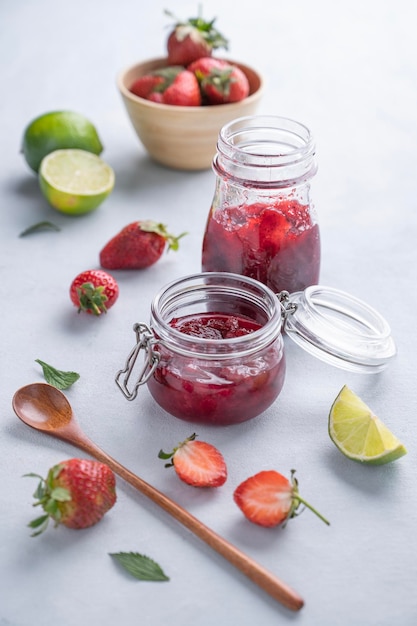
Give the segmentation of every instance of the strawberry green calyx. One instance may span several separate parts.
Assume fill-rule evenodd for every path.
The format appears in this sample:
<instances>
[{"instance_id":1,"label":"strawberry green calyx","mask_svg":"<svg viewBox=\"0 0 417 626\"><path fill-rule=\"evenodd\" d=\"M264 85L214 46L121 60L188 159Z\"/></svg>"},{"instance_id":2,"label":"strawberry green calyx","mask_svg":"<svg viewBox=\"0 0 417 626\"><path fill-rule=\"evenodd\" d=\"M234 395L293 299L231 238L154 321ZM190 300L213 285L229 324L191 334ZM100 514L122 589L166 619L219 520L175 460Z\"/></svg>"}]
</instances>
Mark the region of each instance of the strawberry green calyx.
<instances>
[{"instance_id":1,"label":"strawberry green calyx","mask_svg":"<svg viewBox=\"0 0 417 626\"><path fill-rule=\"evenodd\" d=\"M175 454L181 447L185 446L188 442L193 441L196 439L197 435L198 434L194 433L193 434L186 438L183 442L179 443L177 447L173 448L172 452L167 453L165 452L161 449L158 455L158 458L166 460L171 459L171 462L166 464L165 465L166 468L172 467L174 465L173 458Z\"/></svg>"},{"instance_id":2,"label":"strawberry green calyx","mask_svg":"<svg viewBox=\"0 0 417 626\"><path fill-rule=\"evenodd\" d=\"M291 470L292 499L292 503L286 519L283 525L285 525L288 520L293 518L300 514L303 511L297 512L301 504L308 508L320 518L325 524L330 525L330 522L310 504L306 500L300 496L298 489L298 482L294 475L296 470Z\"/></svg>"},{"instance_id":3,"label":"strawberry green calyx","mask_svg":"<svg viewBox=\"0 0 417 626\"><path fill-rule=\"evenodd\" d=\"M95 315L99 315L107 312L107 308L105 302L109 299L105 293L105 287L101 285L95 287L92 282L86 282L76 289L79 301L78 314L82 311L90 311Z\"/></svg>"},{"instance_id":4,"label":"strawberry green calyx","mask_svg":"<svg viewBox=\"0 0 417 626\"><path fill-rule=\"evenodd\" d=\"M55 526L58 526L61 521L62 515L60 504L71 501L71 495L67 488L59 487L55 487L54 482L61 471L63 466L60 463L49 470L46 480L40 475L33 473L25 474L25 476L39 478L40 481L36 490L33 495L36 501L33 506L41 506L45 512L45 514L31 521L28 526L34 530L31 536L35 537L44 532L48 526L50 517L55 521Z\"/></svg>"},{"instance_id":5,"label":"strawberry green calyx","mask_svg":"<svg viewBox=\"0 0 417 626\"><path fill-rule=\"evenodd\" d=\"M168 245L168 250L172 250L177 251L179 248L179 240L187 234L185 231L178 236L171 235L167 230L166 225L150 220L145 220L138 223L140 230L147 232L154 233L161 236L165 240Z\"/></svg>"},{"instance_id":6,"label":"strawberry green calyx","mask_svg":"<svg viewBox=\"0 0 417 626\"><path fill-rule=\"evenodd\" d=\"M201 88L205 89L207 85L211 85L217 89L222 96L228 96L230 92L231 84L237 80L233 75L233 68L231 67L225 69L213 68L207 76L203 76L197 72L197 78L201 84Z\"/></svg>"},{"instance_id":7,"label":"strawberry green calyx","mask_svg":"<svg viewBox=\"0 0 417 626\"><path fill-rule=\"evenodd\" d=\"M164 93L169 86L173 84L178 75L186 69L183 66L176 65L172 66L166 67L152 71L150 75L158 77L162 79L158 84L155 84L152 91L158 93Z\"/></svg>"},{"instance_id":8,"label":"strawberry green calyx","mask_svg":"<svg viewBox=\"0 0 417 626\"><path fill-rule=\"evenodd\" d=\"M176 35L179 41L184 39L195 31L197 31L201 38L209 44L211 48L215 49L220 48L228 49L228 41L214 26L216 18L209 21L204 20L200 15L195 18L190 18L185 21L178 20L170 11L166 10L164 13L175 20Z\"/></svg>"}]
</instances>

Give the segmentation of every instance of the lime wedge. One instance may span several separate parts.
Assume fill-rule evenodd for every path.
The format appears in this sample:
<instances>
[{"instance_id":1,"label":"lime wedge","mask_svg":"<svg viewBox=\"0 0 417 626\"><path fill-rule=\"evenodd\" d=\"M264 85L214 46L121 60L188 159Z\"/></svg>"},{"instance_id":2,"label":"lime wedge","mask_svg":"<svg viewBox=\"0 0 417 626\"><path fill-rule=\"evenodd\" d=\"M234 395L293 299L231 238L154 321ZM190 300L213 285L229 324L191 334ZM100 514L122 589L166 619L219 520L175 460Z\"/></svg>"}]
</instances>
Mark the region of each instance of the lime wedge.
<instances>
[{"instance_id":1,"label":"lime wedge","mask_svg":"<svg viewBox=\"0 0 417 626\"><path fill-rule=\"evenodd\" d=\"M107 197L113 189L115 180L113 169L98 156L86 151L77 149L65 149L52 152L42 160L39 172L39 181L41 189L49 203L60 212L72 215L80 215L96 209Z\"/></svg>"},{"instance_id":2,"label":"lime wedge","mask_svg":"<svg viewBox=\"0 0 417 626\"><path fill-rule=\"evenodd\" d=\"M328 427L330 438L344 455L355 461L373 465L381 465L394 461L407 453L406 448L397 438L360 398L345 385L336 398L330 410Z\"/></svg>"},{"instance_id":3,"label":"lime wedge","mask_svg":"<svg viewBox=\"0 0 417 626\"><path fill-rule=\"evenodd\" d=\"M83 115L73 111L52 111L41 115L30 122L24 131L22 143L22 151L28 165L37 173L42 160L47 154L59 149L82 149L98 155L102 153L103 147L100 138L94 125Z\"/></svg>"}]
</instances>

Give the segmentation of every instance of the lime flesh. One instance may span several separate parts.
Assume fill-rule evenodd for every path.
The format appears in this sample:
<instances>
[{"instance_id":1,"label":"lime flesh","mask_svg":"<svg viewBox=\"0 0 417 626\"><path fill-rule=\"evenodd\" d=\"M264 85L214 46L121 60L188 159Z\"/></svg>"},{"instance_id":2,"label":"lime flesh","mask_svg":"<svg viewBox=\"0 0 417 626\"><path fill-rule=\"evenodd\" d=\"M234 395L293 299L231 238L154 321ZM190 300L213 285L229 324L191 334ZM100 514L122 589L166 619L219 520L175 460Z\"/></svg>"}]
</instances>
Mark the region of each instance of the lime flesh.
<instances>
[{"instance_id":1,"label":"lime flesh","mask_svg":"<svg viewBox=\"0 0 417 626\"><path fill-rule=\"evenodd\" d=\"M380 465L392 462L406 454L407 450L399 440L357 395L346 386L344 386L333 403L329 416L329 434L331 439L343 454L349 458L358 462L373 465Z\"/></svg>"},{"instance_id":2,"label":"lime flesh","mask_svg":"<svg viewBox=\"0 0 417 626\"><path fill-rule=\"evenodd\" d=\"M112 168L99 157L87 151L74 149L53 151L42 160L39 172L39 181L41 189L49 203L56 209L61 212L72 215L80 215L96 209L107 197L111 192L114 186L115 176Z\"/></svg>"},{"instance_id":3,"label":"lime flesh","mask_svg":"<svg viewBox=\"0 0 417 626\"><path fill-rule=\"evenodd\" d=\"M95 126L83 115L72 111L52 111L36 118L25 128L22 144L22 152L31 169L38 172L42 159L48 154L56 150L73 148L82 149L98 155L102 153L103 147Z\"/></svg>"}]
</instances>

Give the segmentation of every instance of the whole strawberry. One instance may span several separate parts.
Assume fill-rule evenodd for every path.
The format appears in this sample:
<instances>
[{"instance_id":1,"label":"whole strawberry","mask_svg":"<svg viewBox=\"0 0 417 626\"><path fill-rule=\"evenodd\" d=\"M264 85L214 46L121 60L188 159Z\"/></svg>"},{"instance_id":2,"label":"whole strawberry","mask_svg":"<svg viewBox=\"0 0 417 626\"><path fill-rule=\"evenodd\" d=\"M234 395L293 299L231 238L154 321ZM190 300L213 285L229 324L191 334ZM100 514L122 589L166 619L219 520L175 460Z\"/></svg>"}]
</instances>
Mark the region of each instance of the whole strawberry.
<instances>
[{"instance_id":1,"label":"whole strawberry","mask_svg":"<svg viewBox=\"0 0 417 626\"><path fill-rule=\"evenodd\" d=\"M130 91L137 96L146 99L150 99L153 93L158 93L159 88L164 82L164 77L157 70L152 72L144 75L135 80L130 87Z\"/></svg>"},{"instance_id":2,"label":"whole strawberry","mask_svg":"<svg viewBox=\"0 0 417 626\"><path fill-rule=\"evenodd\" d=\"M105 312L113 306L117 299L119 294L119 288L115 279L105 271L92 269L85 271L77 275L70 285L70 297L73 303L78 309L79 314L82 311L97 316Z\"/></svg>"},{"instance_id":3,"label":"whole strawberry","mask_svg":"<svg viewBox=\"0 0 417 626\"><path fill-rule=\"evenodd\" d=\"M285 523L299 514L298 510L301 504L305 505L327 524L330 524L323 516L299 495L298 488L298 483L294 476L295 470L291 471L291 481L279 473L273 470L260 472L241 483L235 490L233 496L236 503L248 520L256 524L266 527L270 527Z\"/></svg>"},{"instance_id":4,"label":"whole strawberry","mask_svg":"<svg viewBox=\"0 0 417 626\"><path fill-rule=\"evenodd\" d=\"M187 68L190 72L194 73L199 83L204 100L210 105L224 104L241 101L249 95L250 87L247 77L240 68L224 60L210 57L203 57L190 64Z\"/></svg>"},{"instance_id":5,"label":"whole strawberry","mask_svg":"<svg viewBox=\"0 0 417 626\"><path fill-rule=\"evenodd\" d=\"M132 222L126 226L106 244L100 252L99 257L101 266L108 269L143 269L155 263L159 260L168 245L168 250L178 250L179 246L179 239L187 233L183 233L177 237L169 234L165 225L149 220Z\"/></svg>"},{"instance_id":6,"label":"whole strawberry","mask_svg":"<svg viewBox=\"0 0 417 626\"><path fill-rule=\"evenodd\" d=\"M228 49L228 41L214 28L215 18L209 22L203 20L200 16L196 18L191 18L184 22L176 20L174 28L169 35L167 42L168 65L181 65L185 66L197 59L201 57L212 55L213 49L222 48ZM165 11L166 14L175 19L176 19L169 11Z\"/></svg>"},{"instance_id":7,"label":"whole strawberry","mask_svg":"<svg viewBox=\"0 0 417 626\"><path fill-rule=\"evenodd\" d=\"M114 473L106 464L91 460L74 458L62 462L52 467L48 472L46 479L36 474L26 474L30 476L40 478L40 482L34 494L37 501L34 506L40 505L46 513L29 523L29 527L36 530L32 536L36 536L42 533L47 528L50 518L54 520L56 527L60 524L73 529L84 529L97 523L116 502L115 477Z\"/></svg>"},{"instance_id":8,"label":"whole strawberry","mask_svg":"<svg viewBox=\"0 0 417 626\"><path fill-rule=\"evenodd\" d=\"M131 85L130 90L133 94L151 101L163 104L181 106L200 106L202 102L200 89L198 81L193 73L180 66L173 66L159 69L140 77Z\"/></svg>"},{"instance_id":9,"label":"whole strawberry","mask_svg":"<svg viewBox=\"0 0 417 626\"><path fill-rule=\"evenodd\" d=\"M184 482L195 487L218 487L224 484L227 478L227 469L225 461L222 455L217 448L210 444L205 442L196 440L196 434L194 433L184 441L177 446L172 452L166 453L161 450L158 456L162 459L171 459L171 462L165 465L165 467L171 467L173 466L179 478Z\"/></svg>"}]
</instances>

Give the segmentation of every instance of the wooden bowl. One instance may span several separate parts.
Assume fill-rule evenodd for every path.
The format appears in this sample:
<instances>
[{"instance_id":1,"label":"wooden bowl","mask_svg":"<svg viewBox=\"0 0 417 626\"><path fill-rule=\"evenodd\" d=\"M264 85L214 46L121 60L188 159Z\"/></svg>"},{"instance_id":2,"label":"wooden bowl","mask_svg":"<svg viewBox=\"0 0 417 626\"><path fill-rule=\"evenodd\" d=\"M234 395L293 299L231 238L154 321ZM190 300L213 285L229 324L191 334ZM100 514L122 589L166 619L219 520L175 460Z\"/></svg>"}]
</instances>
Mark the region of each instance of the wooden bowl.
<instances>
[{"instance_id":1,"label":"wooden bowl","mask_svg":"<svg viewBox=\"0 0 417 626\"><path fill-rule=\"evenodd\" d=\"M216 149L218 134L223 125L237 118L254 114L259 103L263 90L263 79L256 71L245 65L234 61L230 61L244 72L248 79L250 86L250 95L240 102L220 105L190 107L159 104L139 97L130 92L129 88L137 78L149 72L167 65L167 58L157 58L138 63L122 71L118 77L117 84L129 117L136 133L148 153L155 161L172 168L184 170L201 170L210 168Z\"/></svg>"}]
</instances>

